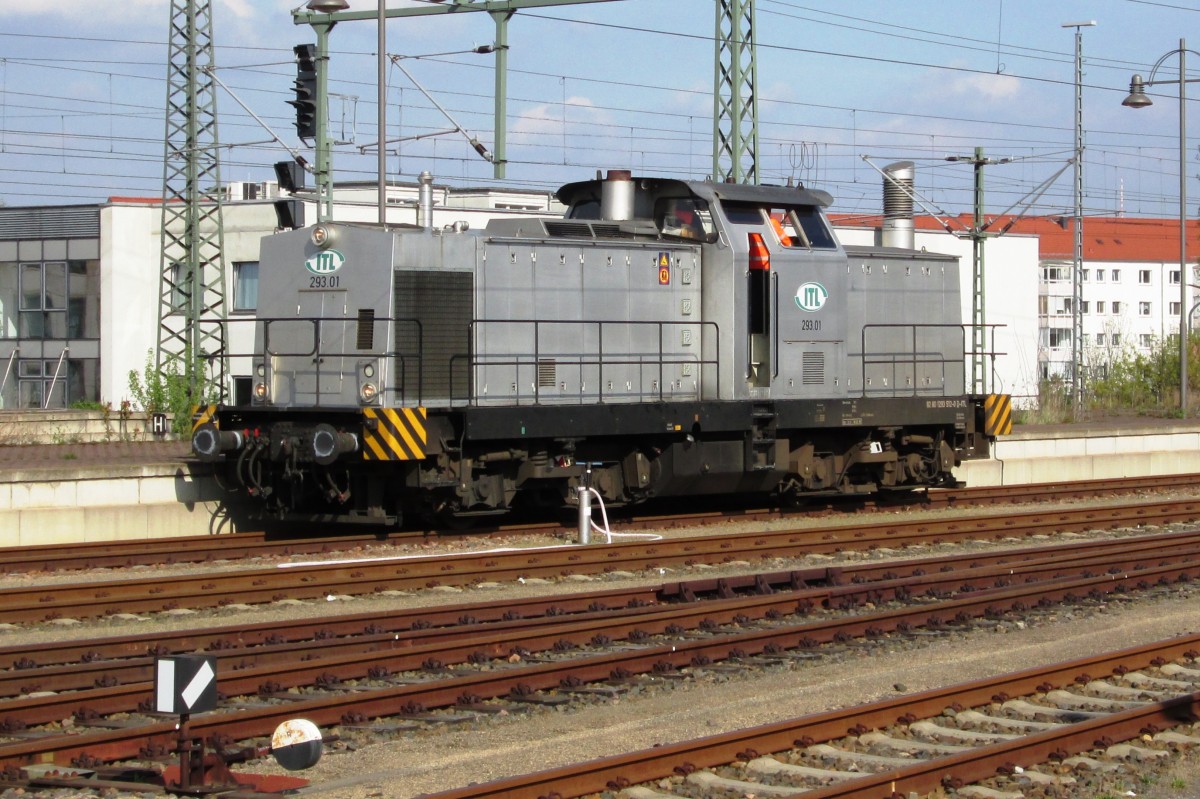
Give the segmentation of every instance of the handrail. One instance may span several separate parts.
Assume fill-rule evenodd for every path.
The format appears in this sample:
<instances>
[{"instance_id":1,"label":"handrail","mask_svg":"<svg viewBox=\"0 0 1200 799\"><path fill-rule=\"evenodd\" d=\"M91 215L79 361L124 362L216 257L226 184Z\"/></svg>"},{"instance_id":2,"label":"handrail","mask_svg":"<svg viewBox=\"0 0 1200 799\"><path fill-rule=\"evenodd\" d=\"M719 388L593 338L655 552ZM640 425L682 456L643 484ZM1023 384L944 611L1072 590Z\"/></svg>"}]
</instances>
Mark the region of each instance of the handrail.
<instances>
[{"instance_id":1,"label":"handrail","mask_svg":"<svg viewBox=\"0 0 1200 799\"><path fill-rule=\"evenodd\" d=\"M11 352L7 363L3 380L0 383L0 407L3 407L3 392L12 369L13 362L19 353L19 346Z\"/></svg>"},{"instance_id":2,"label":"handrail","mask_svg":"<svg viewBox=\"0 0 1200 799\"><path fill-rule=\"evenodd\" d=\"M57 383L61 370L62 363L69 351L69 347L65 347L60 354L52 380L49 389L44 397L42 409L47 409Z\"/></svg>"},{"instance_id":3,"label":"handrail","mask_svg":"<svg viewBox=\"0 0 1200 799\"><path fill-rule=\"evenodd\" d=\"M453 356L454 363L466 360L468 367L468 381L465 398L451 385L450 399L475 403L479 398L474 382L476 370L482 367L508 367L537 369L542 359L543 328L567 326L594 327L596 344L589 352L564 353L560 351L553 353L556 365L577 368L581 376L586 368L595 368L597 376L596 402L604 402L604 374L606 369L622 366L658 368L656 400L663 401L667 398L664 367L690 365L699 369L695 399L703 399L704 372L709 369L717 369L716 384L720 381L719 326L714 322L680 321L596 320L550 320L520 319L476 320L471 322L472 351L464 356ZM526 326L531 328L532 340L531 349L505 357L480 355L475 349L474 342L486 336L487 325ZM712 348L715 352L711 358L686 357L682 354L668 354L664 345L664 331L669 328L699 328L699 341L703 343L705 330L712 331ZM652 329L657 333L657 349L643 353L631 352L614 355L604 351L605 331L614 328L629 330ZM531 401L536 405L544 402L540 385L534 380ZM581 378L579 400L583 402L583 382ZM519 401L522 393L518 390L512 399ZM451 380L458 370L451 368ZM651 396L646 392L641 392L642 397Z\"/></svg>"},{"instance_id":4,"label":"handrail","mask_svg":"<svg viewBox=\"0 0 1200 799\"><path fill-rule=\"evenodd\" d=\"M864 325L861 332L861 350L857 354L861 360L861 383L863 395L888 393L892 396L918 396L919 392L915 380L918 365L941 365L944 373L947 364L959 364L963 370L965 394L967 385L967 365L969 357L977 355L989 358L994 373L997 357L1006 354L995 350L995 329L1007 326L1000 324L983 325L991 339L990 349L976 353L966 346L968 331L976 329L974 325L961 323L880 323ZM941 348L918 352L918 333L936 330L958 330L963 338L960 348L961 356L949 358ZM902 341L905 337L911 341L911 349L901 352L868 352L868 338L870 331L900 331L886 338L890 342ZM891 389L867 391L868 368L872 365L891 366L890 375L892 384ZM896 384L897 371L902 364L911 368L914 381L911 391L901 392ZM941 396L946 396L944 378Z\"/></svg>"}]
</instances>

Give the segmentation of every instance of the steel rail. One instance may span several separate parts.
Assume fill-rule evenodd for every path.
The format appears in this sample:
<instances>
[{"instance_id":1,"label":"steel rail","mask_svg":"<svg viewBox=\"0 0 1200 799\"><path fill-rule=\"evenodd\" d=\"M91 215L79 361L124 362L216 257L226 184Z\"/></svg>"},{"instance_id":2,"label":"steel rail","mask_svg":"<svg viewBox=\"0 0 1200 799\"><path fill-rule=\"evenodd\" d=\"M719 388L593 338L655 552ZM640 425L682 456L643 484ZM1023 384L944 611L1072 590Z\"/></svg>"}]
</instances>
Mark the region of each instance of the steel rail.
<instances>
[{"instance_id":1,"label":"steel rail","mask_svg":"<svg viewBox=\"0 0 1200 799\"><path fill-rule=\"evenodd\" d=\"M530 577L546 577L722 563L753 558L774 558L885 547L899 548L913 545L988 538L1001 539L1042 534L1161 524L1200 520L1200 500L1188 499L1112 506L1030 511L1025 513L887 523L868 530L852 527L764 531L723 536L701 536L587 547L574 546L496 551L437 557L368 558L284 568L246 570L142 579L0 589L0 617L10 622L33 622L63 617L96 617L119 613L164 611L184 607L219 607L233 602L258 603L287 599L313 599L335 594L357 595Z\"/></svg>"},{"instance_id":2,"label":"steel rail","mask_svg":"<svg viewBox=\"0 0 1200 799\"><path fill-rule=\"evenodd\" d=\"M420 542L440 537L436 529L345 534L311 537L272 538L262 532L240 532L236 534L86 542L0 548L0 572L54 571L128 567L140 564L184 564L259 557L289 557L300 554L323 555L408 542ZM1035 502L1117 494L1148 490L1159 491L1200 487L1200 473L1154 477L1100 479L1065 483L1057 482L1011 486L929 490L865 501L878 507L891 509L897 506L942 506L969 507L1016 501ZM651 528L723 522L731 519L779 519L810 512L806 510L759 509L643 516L622 523L623 527ZM477 530L472 537L564 533L564 527L555 523L505 524Z\"/></svg>"},{"instance_id":3,"label":"steel rail","mask_svg":"<svg viewBox=\"0 0 1200 799\"><path fill-rule=\"evenodd\" d=\"M937 627L985 616L993 617L1049 603L1193 579L1200 569L1193 564L1062 580L974 593L962 598L925 605L691 640L677 640L669 644L463 675L409 685L359 691L349 696L298 699L284 707L249 707L193 717L191 724L194 735L205 736L219 734L240 740L268 734L285 718L300 715L320 725L342 724L351 719L396 714L508 696L519 696L569 685L608 680L614 676L671 671L721 660L739 660L758 655L776 656L787 649L809 649L820 644L855 637L873 638L922 626ZM0 745L0 767L31 762L109 761L129 758L171 746L171 725L152 724L127 730L48 737ZM88 704L98 715L127 705L128 698L112 699L121 689L89 691ZM657 634L677 635L667 617L638 619L639 637ZM20 701L3 704L3 713L18 720L31 709ZM510 637L493 655L515 651ZM462 646L479 652L478 640ZM148 697L151 689L143 684L141 694ZM222 691L230 694L229 681L222 684Z\"/></svg>"},{"instance_id":4,"label":"steel rail","mask_svg":"<svg viewBox=\"0 0 1200 799\"><path fill-rule=\"evenodd\" d=\"M618 589L572 596L565 603L553 596L510 602L486 603L369 615L347 625L338 619L316 619L293 627L306 635L273 636L252 645L245 640L254 636L238 628L222 628L218 637L202 632L188 632L173 640L152 635L136 637L140 643L153 645L153 653L136 647L127 639L93 641L86 660L39 667L33 661L42 645L8 648L7 661L19 665L0 672L0 698L39 692L83 691L97 687L112 687L152 679L156 656L195 649L206 639L224 669L233 664L240 672L271 664L321 660L322 668L334 658L352 657L347 663L368 669L373 661L394 670L400 667L382 654L402 650L410 654L433 643L485 635L533 649L532 639L522 638L538 627L556 626L554 644L572 635L576 640L596 620L676 612L667 602L691 599L706 593L724 596L749 589L770 595L781 587L792 588L778 595L786 611L789 603L838 609L914 596L936 596L1001 587L1014 582L1069 578L1117 569L1132 570L1131 559L1148 558L1160 564L1200 560L1200 533L1069 546L1054 546L1014 553L922 559L895 564L806 570L672 584L651 588ZM760 619L782 609L774 599L753 598L732 604L737 611ZM690 622L724 603L711 600L685 604ZM458 662L475 653L468 645L457 661L433 650L443 662ZM342 678L361 678L362 672L326 672ZM101 660L97 648L107 646L116 656ZM271 630L271 625L251 625L251 632ZM305 684L293 677L283 688ZM76 650L88 647L88 642L71 643ZM52 713L72 713L69 704ZM335 634L329 623L339 625L344 634Z\"/></svg>"},{"instance_id":5,"label":"steel rail","mask_svg":"<svg viewBox=\"0 0 1200 799\"><path fill-rule=\"evenodd\" d=\"M599 759L583 763L427 795L424 799L526 799L531 796L557 796L567 799L632 785L774 752L835 740L844 736L940 714L947 707L971 707L1067 686L1080 681L1198 655L1200 636L1192 635L1170 640L881 701ZM1056 735L1053 731L1027 737L1023 746L1018 741L992 745L955 756L937 758L828 787L796 791L808 799L863 799L929 793L948 781L966 784L995 774L1006 762L1027 767L1063 753L1072 754L1091 749L1099 738L1121 740L1137 736L1150 725L1169 726L1196 720L1200 694L1191 694L1067 726Z\"/></svg>"}]
</instances>

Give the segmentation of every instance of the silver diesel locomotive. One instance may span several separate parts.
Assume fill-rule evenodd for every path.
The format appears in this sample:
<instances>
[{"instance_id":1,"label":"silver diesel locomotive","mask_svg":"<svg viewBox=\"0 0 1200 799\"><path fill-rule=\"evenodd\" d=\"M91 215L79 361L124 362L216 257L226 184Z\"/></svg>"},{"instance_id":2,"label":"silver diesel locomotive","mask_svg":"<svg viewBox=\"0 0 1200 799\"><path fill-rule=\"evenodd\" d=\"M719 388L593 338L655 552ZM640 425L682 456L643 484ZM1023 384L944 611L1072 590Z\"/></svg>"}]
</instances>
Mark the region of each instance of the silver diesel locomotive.
<instances>
[{"instance_id":1,"label":"silver diesel locomotive","mask_svg":"<svg viewBox=\"0 0 1200 799\"><path fill-rule=\"evenodd\" d=\"M192 446L197 457L214 462L263 512L274 517L396 522L408 515L458 517L503 512L519 505L569 506L585 473L608 505L623 505L653 497L752 492L787 498L956 485L952 469L962 458L983 456L1004 417L984 412L990 398L968 394L964 379L971 331L962 321L957 258L903 249L842 247L823 212L831 197L817 190L647 178L618 171L560 188L564 219L495 219L482 230L327 223L263 239L250 403L197 408Z\"/></svg>"}]
</instances>

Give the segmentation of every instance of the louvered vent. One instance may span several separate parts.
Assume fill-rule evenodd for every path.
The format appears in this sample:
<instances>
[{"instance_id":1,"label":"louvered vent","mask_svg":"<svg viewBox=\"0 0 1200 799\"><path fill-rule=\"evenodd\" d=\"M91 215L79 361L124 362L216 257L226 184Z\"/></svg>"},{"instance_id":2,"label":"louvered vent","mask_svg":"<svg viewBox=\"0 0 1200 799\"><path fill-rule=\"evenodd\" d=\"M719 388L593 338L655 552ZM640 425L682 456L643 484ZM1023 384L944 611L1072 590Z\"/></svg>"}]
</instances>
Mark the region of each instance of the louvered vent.
<instances>
[{"instance_id":1,"label":"louvered vent","mask_svg":"<svg viewBox=\"0 0 1200 799\"><path fill-rule=\"evenodd\" d=\"M550 359L539 359L537 366L537 379L539 388L553 388L556 384L556 364L554 360Z\"/></svg>"},{"instance_id":2,"label":"louvered vent","mask_svg":"<svg viewBox=\"0 0 1200 799\"><path fill-rule=\"evenodd\" d=\"M97 205L73 206L24 208L7 208L0 211L0 239L6 240L21 239L29 240L38 239L94 238L99 236L99 223L100 213Z\"/></svg>"},{"instance_id":3,"label":"louvered vent","mask_svg":"<svg viewBox=\"0 0 1200 799\"><path fill-rule=\"evenodd\" d=\"M468 333L472 317L473 275L468 272L421 271L399 270L394 273L395 347L397 362L398 387L406 398L440 398L450 396L452 388L458 398L465 397L468 386L467 371L469 344Z\"/></svg>"},{"instance_id":4,"label":"louvered vent","mask_svg":"<svg viewBox=\"0 0 1200 799\"><path fill-rule=\"evenodd\" d=\"M587 222L556 220L544 220L546 232L552 236L561 237L593 238L592 228Z\"/></svg>"},{"instance_id":5,"label":"louvered vent","mask_svg":"<svg viewBox=\"0 0 1200 799\"><path fill-rule=\"evenodd\" d=\"M375 312L373 308L367 308L358 310L356 345L359 350L369 350L373 349Z\"/></svg>"},{"instance_id":6,"label":"louvered vent","mask_svg":"<svg viewBox=\"0 0 1200 799\"><path fill-rule=\"evenodd\" d=\"M626 224L626 229L622 228L621 223L596 221L590 222L584 222L573 220L546 220L544 223L547 234L554 237L577 238L632 239L639 233L646 235L652 235L658 232L649 221L637 229L637 233Z\"/></svg>"},{"instance_id":7,"label":"louvered vent","mask_svg":"<svg viewBox=\"0 0 1200 799\"><path fill-rule=\"evenodd\" d=\"M804 352L802 358L802 385L823 385L825 381L825 354L821 352Z\"/></svg>"}]
</instances>

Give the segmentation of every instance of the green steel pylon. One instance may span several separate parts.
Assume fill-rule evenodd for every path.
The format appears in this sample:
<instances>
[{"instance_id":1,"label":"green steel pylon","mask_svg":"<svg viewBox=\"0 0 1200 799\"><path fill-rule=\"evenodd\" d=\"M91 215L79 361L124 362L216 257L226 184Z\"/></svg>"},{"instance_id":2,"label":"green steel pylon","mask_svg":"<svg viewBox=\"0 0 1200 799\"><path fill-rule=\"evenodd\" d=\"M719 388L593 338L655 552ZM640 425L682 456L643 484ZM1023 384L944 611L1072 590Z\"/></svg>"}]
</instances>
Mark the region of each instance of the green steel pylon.
<instances>
[{"instance_id":1,"label":"green steel pylon","mask_svg":"<svg viewBox=\"0 0 1200 799\"><path fill-rule=\"evenodd\" d=\"M159 371L185 375L194 397L205 384L224 396L226 389L226 316L221 187L219 168L215 86L209 69L214 66L211 0L172 0L169 42L163 200L161 222L160 298L156 360Z\"/></svg>"},{"instance_id":2,"label":"green steel pylon","mask_svg":"<svg viewBox=\"0 0 1200 799\"><path fill-rule=\"evenodd\" d=\"M716 0L716 6L713 163L713 179L722 182L759 184L759 174L756 161L758 149L758 108L755 90L756 76L756 51L754 35L754 0Z\"/></svg>"}]
</instances>

